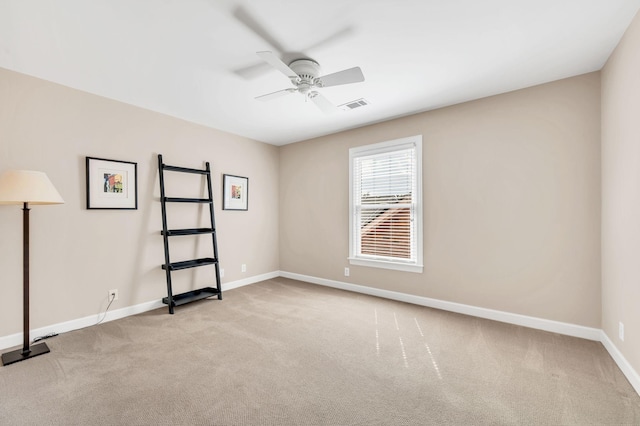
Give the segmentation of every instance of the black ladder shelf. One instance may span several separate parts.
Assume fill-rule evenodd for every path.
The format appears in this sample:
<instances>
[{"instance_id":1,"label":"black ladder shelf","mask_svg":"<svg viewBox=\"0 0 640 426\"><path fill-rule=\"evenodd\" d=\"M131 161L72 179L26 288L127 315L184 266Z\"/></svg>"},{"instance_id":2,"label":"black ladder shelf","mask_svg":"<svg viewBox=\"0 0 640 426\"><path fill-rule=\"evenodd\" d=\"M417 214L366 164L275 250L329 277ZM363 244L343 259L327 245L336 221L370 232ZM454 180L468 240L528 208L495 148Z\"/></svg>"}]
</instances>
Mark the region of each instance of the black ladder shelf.
<instances>
[{"instance_id":1,"label":"black ladder shelf","mask_svg":"<svg viewBox=\"0 0 640 426\"><path fill-rule=\"evenodd\" d=\"M163 303L168 304L169 314L174 314L174 307L195 301L215 296L222 300L222 290L221 286L216 234L210 164L206 161L206 168L203 170L172 166L163 163L162 155L158 155L158 164L160 187L160 198L162 210L162 223L163 227L161 234L164 240L165 263L161 267L166 271L167 291L167 297L162 299ZM167 226L167 203L192 203L209 204L211 228L174 229L170 230ZM187 198L165 197L164 171L184 173L200 174L206 176L208 192L208 198ZM210 234L212 237L213 257L208 257L176 262L170 262L169 238L174 236L201 235ZM216 283L215 287L207 287L179 294L173 294L172 287L171 273L174 271L208 265L214 265Z\"/></svg>"}]
</instances>

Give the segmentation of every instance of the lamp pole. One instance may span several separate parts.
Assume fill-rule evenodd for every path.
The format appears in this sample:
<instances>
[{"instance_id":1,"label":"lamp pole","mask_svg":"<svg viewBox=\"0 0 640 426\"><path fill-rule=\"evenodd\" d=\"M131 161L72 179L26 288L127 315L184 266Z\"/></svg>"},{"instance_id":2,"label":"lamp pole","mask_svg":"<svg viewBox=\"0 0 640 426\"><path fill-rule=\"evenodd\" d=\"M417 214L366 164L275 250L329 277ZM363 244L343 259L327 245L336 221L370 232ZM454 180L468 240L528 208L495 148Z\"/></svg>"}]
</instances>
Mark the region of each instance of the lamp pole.
<instances>
[{"instance_id":1,"label":"lamp pole","mask_svg":"<svg viewBox=\"0 0 640 426\"><path fill-rule=\"evenodd\" d=\"M50 352L50 350L44 342L30 347L29 319L30 315L29 310L29 252L29 207L28 202L24 202L23 205L23 346L22 350L16 350L2 354L2 362L5 366L10 364Z\"/></svg>"},{"instance_id":2,"label":"lamp pole","mask_svg":"<svg viewBox=\"0 0 640 426\"><path fill-rule=\"evenodd\" d=\"M29 308L30 304L29 299L29 254L30 250L29 243L29 210L28 202L23 203L23 331L23 356L28 356L30 352L29 341Z\"/></svg>"},{"instance_id":3,"label":"lamp pole","mask_svg":"<svg viewBox=\"0 0 640 426\"><path fill-rule=\"evenodd\" d=\"M30 254L30 223L29 218L30 204L60 204L64 201L43 172L21 170L5 171L0 176L0 204L10 204L23 205L23 338L23 348L14 350L2 354L1 359L4 366L51 352L45 343L30 346L29 309L30 305L29 298L30 292L29 288Z\"/></svg>"}]
</instances>

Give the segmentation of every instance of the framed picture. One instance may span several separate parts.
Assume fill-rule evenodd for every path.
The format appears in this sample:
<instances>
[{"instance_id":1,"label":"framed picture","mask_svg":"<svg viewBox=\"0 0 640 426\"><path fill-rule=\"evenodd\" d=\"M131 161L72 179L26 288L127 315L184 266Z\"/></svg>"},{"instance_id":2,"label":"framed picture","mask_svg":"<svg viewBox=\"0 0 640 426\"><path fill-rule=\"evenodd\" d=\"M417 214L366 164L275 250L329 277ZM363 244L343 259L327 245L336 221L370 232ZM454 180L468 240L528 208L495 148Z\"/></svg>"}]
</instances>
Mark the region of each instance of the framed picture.
<instances>
[{"instance_id":1,"label":"framed picture","mask_svg":"<svg viewBox=\"0 0 640 426\"><path fill-rule=\"evenodd\" d=\"M238 176L223 174L223 210L248 210L248 178Z\"/></svg>"},{"instance_id":2,"label":"framed picture","mask_svg":"<svg viewBox=\"0 0 640 426\"><path fill-rule=\"evenodd\" d=\"M105 159L90 157L86 157L86 167L87 209L137 209L138 205L137 194L137 163Z\"/></svg>"}]
</instances>

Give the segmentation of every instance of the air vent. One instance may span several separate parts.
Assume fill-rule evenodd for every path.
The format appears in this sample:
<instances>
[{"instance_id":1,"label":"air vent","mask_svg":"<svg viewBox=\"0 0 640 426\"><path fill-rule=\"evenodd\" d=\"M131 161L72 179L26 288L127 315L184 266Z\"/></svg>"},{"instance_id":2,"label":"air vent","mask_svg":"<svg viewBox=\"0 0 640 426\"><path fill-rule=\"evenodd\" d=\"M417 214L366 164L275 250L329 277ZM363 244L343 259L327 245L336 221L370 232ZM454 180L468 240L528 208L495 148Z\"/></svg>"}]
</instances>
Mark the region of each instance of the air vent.
<instances>
[{"instance_id":1,"label":"air vent","mask_svg":"<svg viewBox=\"0 0 640 426\"><path fill-rule=\"evenodd\" d=\"M356 109L371 104L366 100L362 98L340 105L339 108L343 110L348 111Z\"/></svg>"}]
</instances>

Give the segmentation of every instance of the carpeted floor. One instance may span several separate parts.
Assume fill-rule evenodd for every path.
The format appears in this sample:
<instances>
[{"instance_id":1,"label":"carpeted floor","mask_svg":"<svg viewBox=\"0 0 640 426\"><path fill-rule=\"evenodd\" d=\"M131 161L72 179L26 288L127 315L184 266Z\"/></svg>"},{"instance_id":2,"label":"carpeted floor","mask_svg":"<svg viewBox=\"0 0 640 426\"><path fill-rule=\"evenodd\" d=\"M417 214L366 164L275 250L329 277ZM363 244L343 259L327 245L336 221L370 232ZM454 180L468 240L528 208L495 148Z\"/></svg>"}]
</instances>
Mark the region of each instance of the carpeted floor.
<instances>
[{"instance_id":1,"label":"carpeted floor","mask_svg":"<svg viewBox=\"0 0 640 426\"><path fill-rule=\"evenodd\" d=\"M179 307L171 317L165 308L61 335L46 341L52 353L0 368L0 424L87 425L437 425L520 424L531 425L640 424L640 399L601 344L593 342L280 278L225 292L223 301L207 300Z\"/></svg>"}]
</instances>

